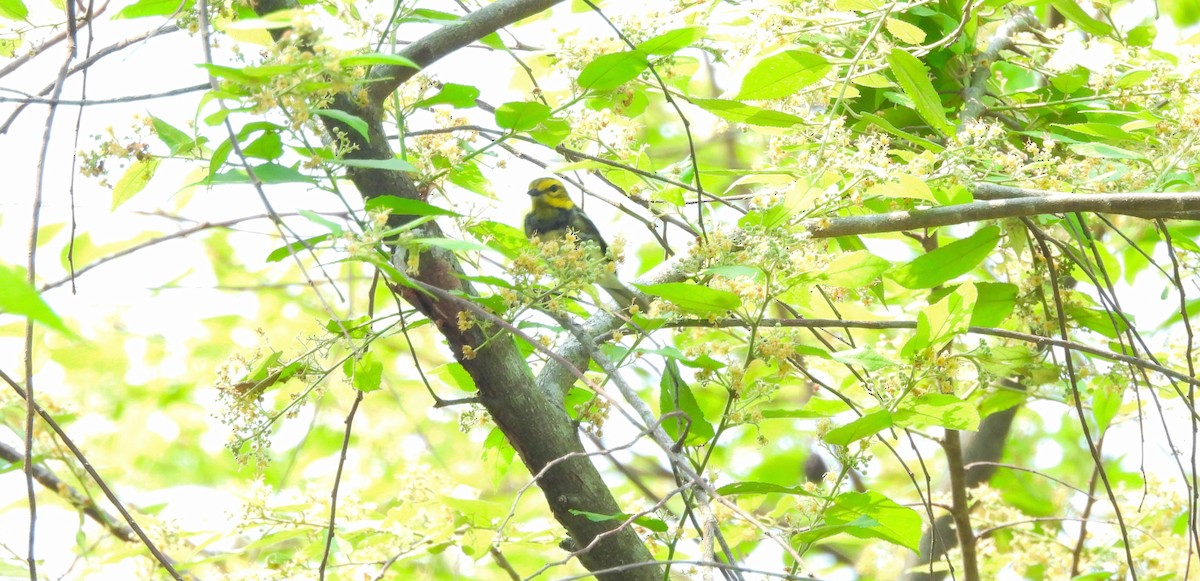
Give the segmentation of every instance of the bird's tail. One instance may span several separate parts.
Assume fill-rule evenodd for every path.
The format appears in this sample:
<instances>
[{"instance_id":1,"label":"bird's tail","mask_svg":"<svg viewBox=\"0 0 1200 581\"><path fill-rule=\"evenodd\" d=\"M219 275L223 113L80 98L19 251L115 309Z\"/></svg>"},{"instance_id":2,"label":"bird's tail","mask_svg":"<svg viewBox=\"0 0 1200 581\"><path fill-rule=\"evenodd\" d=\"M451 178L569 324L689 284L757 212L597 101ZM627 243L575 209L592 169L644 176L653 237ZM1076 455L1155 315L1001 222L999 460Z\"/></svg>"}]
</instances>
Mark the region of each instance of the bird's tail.
<instances>
[{"instance_id":1,"label":"bird's tail","mask_svg":"<svg viewBox=\"0 0 1200 581\"><path fill-rule=\"evenodd\" d=\"M627 287L612 273L608 273L597 282L597 284L614 299L622 309L628 308L632 305L637 305L639 310L644 314L649 312L649 303L643 296L639 295Z\"/></svg>"}]
</instances>

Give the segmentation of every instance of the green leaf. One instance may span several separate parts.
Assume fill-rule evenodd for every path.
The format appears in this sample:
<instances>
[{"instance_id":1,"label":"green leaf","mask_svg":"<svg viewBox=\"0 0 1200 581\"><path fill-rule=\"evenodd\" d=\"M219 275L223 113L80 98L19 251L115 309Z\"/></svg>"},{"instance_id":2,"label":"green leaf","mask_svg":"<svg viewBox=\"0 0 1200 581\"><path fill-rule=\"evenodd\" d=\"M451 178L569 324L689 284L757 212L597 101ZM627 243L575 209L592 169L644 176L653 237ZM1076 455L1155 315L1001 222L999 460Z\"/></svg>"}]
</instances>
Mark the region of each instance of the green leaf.
<instances>
[{"instance_id":1,"label":"green leaf","mask_svg":"<svg viewBox=\"0 0 1200 581\"><path fill-rule=\"evenodd\" d=\"M419 69L422 67L406 57L394 54L370 53L354 55L343 57L339 60L340 64L344 66L383 65L399 66Z\"/></svg>"},{"instance_id":2,"label":"green leaf","mask_svg":"<svg viewBox=\"0 0 1200 581\"><path fill-rule=\"evenodd\" d=\"M468 231L478 239L507 258L514 259L525 249L529 248L529 243L522 231L510 225L493 221L485 221L472 224L468 227Z\"/></svg>"},{"instance_id":3,"label":"green leaf","mask_svg":"<svg viewBox=\"0 0 1200 581\"><path fill-rule=\"evenodd\" d=\"M490 528L507 514L508 507L502 503L483 500L458 498L442 494L440 498L441 503L462 515L472 527Z\"/></svg>"},{"instance_id":4,"label":"green leaf","mask_svg":"<svg viewBox=\"0 0 1200 581\"><path fill-rule=\"evenodd\" d=\"M495 118L498 126L515 132L527 131L536 127L550 116L552 110L547 105L535 102L508 102L497 107L495 111Z\"/></svg>"},{"instance_id":5,"label":"green leaf","mask_svg":"<svg viewBox=\"0 0 1200 581\"><path fill-rule=\"evenodd\" d=\"M11 58L15 55L16 51L24 45L24 39L20 38L0 38L0 58ZM0 563L0 571L3 571L3 563ZM5 0L0 0L1 4Z\"/></svg>"},{"instance_id":6,"label":"green leaf","mask_svg":"<svg viewBox=\"0 0 1200 581\"><path fill-rule=\"evenodd\" d=\"M764 482L737 482L723 486L717 489L717 493L723 496L736 495L751 495L784 494L805 496L812 497L819 496L800 486L792 487L788 487L776 484Z\"/></svg>"},{"instance_id":7,"label":"green leaf","mask_svg":"<svg viewBox=\"0 0 1200 581\"><path fill-rule=\"evenodd\" d=\"M12 20L24 21L28 15L28 7L20 0L0 0L0 16Z\"/></svg>"},{"instance_id":8,"label":"green leaf","mask_svg":"<svg viewBox=\"0 0 1200 581\"><path fill-rule=\"evenodd\" d=\"M144 159L135 161L129 166L114 187L113 192L111 210L115 210L145 188L154 175L161 162L161 158L149 157Z\"/></svg>"},{"instance_id":9,"label":"green leaf","mask_svg":"<svg viewBox=\"0 0 1200 581\"><path fill-rule=\"evenodd\" d=\"M935 130L944 135L954 134L954 129L947 120L940 98L929 79L926 67L920 60L900 48L893 48L887 57L889 66L905 93L913 102L917 113Z\"/></svg>"},{"instance_id":10,"label":"green leaf","mask_svg":"<svg viewBox=\"0 0 1200 581\"><path fill-rule=\"evenodd\" d=\"M409 173L418 173L417 168L410 163L400 158L394 158L390 159L342 159L334 160L334 162L345 166L350 167L395 171Z\"/></svg>"},{"instance_id":11,"label":"green leaf","mask_svg":"<svg viewBox=\"0 0 1200 581\"><path fill-rule=\"evenodd\" d=\"M434 206L421 201L389 195L371 197L366 200L364 206L367 211L387 210L391 214L406 216L459 216L455 212Z\"/></svg>"},{"instance_id":12,"label":"green leaf","mask_svg":"<svg viewBox=\"0 0 1200 581\"><path fill-rule=\"evenodd\" d=\"M730 100L693 98L690 102L715 115L730 122L769 127L790 127L805 123L804 119L795 115L771 110Z\"/></svg>"},{"instance_id":13,"label":"green leaf","mask_svg":"<svg viewBox=\"0 0 1200 581\"><path fill-rule=\"evenodd\" d=\"M1076 66L1069 70L1050 77L1050 84L1059 91L1065 94L1071 94L1087 85L1087 82L1090 75L1090 71L1082 66Z\"/></svg>"},{"instance_id":14,"label":"green leaf","mask_svg":"<svg viewBox=\"0 0 1200 581\"><path fill-rule=\"evenodd\" d=\"M885 409L878 409L854 420L845 425L831 430L824 435L822 439L829 444L846 446L854 442L874 435L893 426L892 413Z\"/></svg>"},{"instance_id":15,"label":"green leaf","mask_svg":"<svg viewBox=\"0 0 1200 581\"><path fill-rule=\"evenodd\" d=\"M1143 69L1138 69L1120 76L1115 83L1115 87L1120 88L1128 88L1140 85L1150 79L1154 76L1154 71Z\"/></svg>"},{"instance_id":16,"label":"green leaf","mask_svg":"<svg viewBox=\"0 0 1200 581\"><path fill-rule=\"evenodd\" d=\"M741 306L741 299L736 294L726 291L714 289L693 283L679 282L648 285L634 285L648 295L662 298L671 302L684 311L695 314L723 314Z\"/></svg>"},{"instance_id":17,"label":"green leaf","mask_svg":"<svg viewBox=\"0 0 1200 581\"><path fill-rule=\"evenodd\" d=\"M330 231L330 233L336 236L341 236L344 231L343 226L309 210L301 209L297 211L299 214L313 223L324 227Z\"/></svg>"},{"instance_id":18,"label":"green leaf","mask_svg":"<svg viewBox=\"0 0 1200 581\"><path fill-rule=\"evenodd\" d=\"M961 285L933 304L926 307L919 313L916 332L902 348L901 355L905 357L912 357L926 349L939 349L945 343L966 330L977 298L977 293L971 281Z\"/></svg>"},{"instance_id":19,"label":"green leaf","mask_svg":"<svg viewBox=\"0 0 1200 581\"><path fill-rule=\"evenodd\" d=\"M707 29L701 26L694 26L675 29L654 37L637 45L637 49L649 55L670 55L681 49L691 45L704 36Z\"/></svg>"},{"instance_id":20,"label":"green leaf","mask_svg":"<svg viewBox=\"0 0 1200 581\"><path fill-rule=\"evenodd\" d=\"M779 203L762 210L752 210L748 212L738 220L738 226L743 228L758 227L769 230L786 224L793 214L793 210L784 203Z\"/></svg>"},{"instance_id":21,"label":"green leaf","mask_svg":"<svg viewBox=\"0 0 1200 581\"><path fill-rule=\"evenodd\" d=\"M44 301L38 292L28 284L23 271L0 264L0 313L6 313L24 317L69 335L73 335L56 313Z\"/></svg>"},{"instance_id":22,"label":"green leaf","mask_svg":"<svg viewBox=\"0 0 1200 581\"><path fill-rule=\"evenodd\" d=\"M466 163L458 163L451 168L448 178L450 182L466 190L485 196L491 196L490 190L490 183L484 175L476 163L472 162Z\"/></svg>"},{"instance_id":23,"label":"green leaf","mask_svg":"<svg viewBox=\"0 0 1200 581\"><path fill-rule=\"evenodd\" d=\"M272 160L280 157L283 153L282 140L278 133L273 131L265 132L252 142L244 147L243 154L247 157L268 160Z\"/></svg>"},{"instance_id":24,"label":"green leaf","mask_svg":"<svg viewBox=\"0 0 1200 581\"><path fill-rule=\"evenodd\" d=\"M455 252L482 252L492 250L489 246L473 241L441 237L412 238L412 243L422 245L445 249Z\"/></svg>"},{"instance_id":25,"label":"green leaf","mask_svg":"<svg viewBox=\"0 0 1200 581\"><path fill-rule=\"evenodd\" d=\"M1127 322L1116 313L1110 313L1101 309L1093 309L1072 305L1068 305L1063 309L1070 319L1084 327L1111 339L1116 339L1128 329Z\"/></svg>"},{"instance_id":26,"label":"green leaf","mask_svg":"<svg viewBox=\"0 0 1200 581\"><path fill-rule=\"evenodd\" d=\"M577 82L581 88L598 91L608 91L616 88L632 80L642 73L649 65L646 53L640 50L635 50L617 53L601 55L585 66L580 73Z\"/></svg>"},{"instance_id":27,"label":"green leaf","mask_svg":"<svg viewBox=\"0 0 1200 581\"><path fill-rule=\"evenodd\" d=\"M295 253L308 248L315 248L316 244L332 238L332 234L322 234L302 240L296 241L274 250L269 253L265 260L269 263L277 262Z\"/></svg>"},{"instance_id":28,"label":"green leaf","mask_svg":"<svg viewBox=\"0 0 1200 581\"><path fill-rule=\"evenodd\" d=\"M228 79L242 85L251 85L258 84L260 80L246 73L243 68L230 67L219 65L201 63L196 66L205 70L214 77ZM223 116L213 118L208 124L215 126L220 123L228 113L217 112Z\"/></svg>"},{"instance_id":29,"label":"green leaf","mask_svg":"<svg viewBox=\"0 0 1200 581\"><path fill-rule=\"evenodd\" d=\"M892 18L888 18L885 23L888 32L902 42L909 45L918 45L924 42L926 37L925 31L914 25L898 19Z\"/></svg>"},{"instance_id":30,"label":"green leaf","mask_svg":"<svg viewBox=\"0 0 1200 581\"><path fill-rule=\"evenodd\" d=\"M917 199L937 203L933 193L924 180L908 174L897 174L895 180L875 185L867 190L867 195L876 195L891 198L902 198Z\"/></svg>"},{"instance_id":31,"label":"green leaf","mask_svg":"<svg viewBox=\"0 0 1200 581\"><path fill-rule=\"evenodd\" d=\"M314 111L315 114L324 117L337 121L351 128L369 142L369 128L367 122L359 117L341 110L333 109L319 109Z\"/></svg>"},{"instance_id":32,"label":"green leaf","mask_svg":"<svg viewBox=\"0 0 1200 581\"><path fill-rule=\"evenodd\" d=\"M797 50L788 50L766 57L755 64L742 80L741 86L736 99L778 99L792 95L820 80L831 70L831 66L825 58L818 54Z\"/></svg>"},{"instance_id":33,"label":"green leaf","mask_svg":"<svg viewBox=\"0 0 1200 581\"><path fill-rule=\"evenodd\" d=\"M1076 0L1051 0L1050 4L1067 19L1075 23L1080 29L1089 34L1095 36L1106 36L1111 34L1114 30L1108 24L1093 18L1080 7Z\"/></svg>"},{"instance_id":34,"label":"green leaf","mask_svg":"<svg viewBox=\"0 0 1200 581\"><path fill-rule=\"evenodd\" d=\"M689 367L699 369L718 370L724 368L726 364L713 358L707 354L703 353L693 359L688 358L677 348L670 346L666 346L658 349L645 349L639 348L637 351L644 354L652 354L659 355L683 364Z\"/></svg>"},{"instance_id":35,"label":"green leaf","mask_svg":"<svg viewBox=\"0 0 1200 581\"><path fill-rule=\"evenodd\" d=\"M574 515L584 517L593 522L611 522L609 521L623 522L630 519L631 515L620 513L613 515L607 515L588 512L574 509L570 509L569 512ZM652 531L661 533L669 530L668 525L662 520L643 515L633 519L633 522Z\"/></svg>"},{"instance_id":36,"label":"green leaf","mask_svg":"<svg viewBox=\"0 0 1200 581\"><path fill-rule=\"evenodd\" d=\"M829 355L836 361L850 365L857 365L862 367L867 371L871 372L888 367L896 365L896 363L873 350L870 346L865 345L863 346L838 352L834 352Z\"/></svg>"},{"instance_id":37,"label":"green leaf","mask_svg":"<svg viewBox=\"0 0 1200 581\"><path fill-rule=\"evenodd\" d=\"M273 163L264 163L253 168L255 175L262 183L267 184L296 183L313 183L313 179L294 168Z\"/></svg>"},{"instance_id":38,"label":"green leaf","mask_svg":"<svg viewBox=\"0 0 1200 581\"><path fill-rule=\"evenodd\" d=\"M458 389L465 392L473 392L478 390L473 378L461 364L456 362L452 362L434 368L430 372L431 375L437 378L447 385Z\"/></svg>"},{"instance_id":39,"label":"green leaf","mask_svg":"<svg viewBox=\"0 0 1200 581\"><path fill-rule=\"evenodd\" d=\"M796 535L801 542L811 543L842 532L861 539L880 539L915 551L919 550L922 522L920 514L911 508L902 506L875 491L861 492L847 492L839 495L825 513L825 524Z\"/></svg>"},{"instance_id":40,"label":"green leaf","mask_svg":"<svg viewBox=\"0 0 1200 581\"><path fill-rule=\"evenodd\" d=\"M484 45L498 51L504 51L508 49L498 33L493 32L480 38L479 42Z\"/></svg>"},{"instance_id":41,"label":"green leaf","mask_svg":"<svg viewBox=\"0 0 1200 581\"><path fill-rule=\"evenodd\" d=\"M476 105L476 101L480 95L480 90L473 86L450 83L445 83L435 95L415 103L413 107L422 108L429 108L435 105L448 104L455 108L471 108Z\"/></svg>"},{"instance_id":42,"label":"green leaf","mask_svg":"<svg viewBox=\"0 0 1200 581\"><path fill-rule=\"evenodd\" d=\"M679 441L686 431L685 445L701 445L709 441L715 434L714 428L704 417L703 412L690 388L680 375L677 367L673 361L669 361L660 381L659 404L661 416L673 412L681 412L687 415L686 419L675 415L662 421L662 427L674 441Z\"/></svg>"},{"instance_id":43,"label":"green leaf","mask_svg":"<svg viewBox=\"0 0 1200 581\"><path fill-rule=\"evenodd\" d=\"M978 294L970 322L970 326L989 327L997 327L1010 315L1014 308L1019 288L1013 284L984 282L975 284Z\"/></svg>"},{"instance_id":44,"label":"green leaf","mask_svg":"<svg viewBox=\"0 0 1200 581\"><path fill-rule=\"evenodd\" d=\"M351 375L351 382L354 388L367 393L380 390L383 367L382 363L374 352L368 351L357 360L348 360L353 362L353 371Z\"/></svg>"},{"instance_id":45,"label":"green leaf","mask_svg":"<svg viewBox=\"0 0 1200 581\"><path fill-rule=\"evenodd\" d=\"M902 286L911 289L932 288L968 272L980 264L992 251L999 242L1000 229L994 226L988 226L981 229L970 236L941 247L919 257L907 264L887 273L887 276Z\"/></svg>"},{"instance_id":46,"label":"green leaf","mask_svg":"<svg viewBox=\"0 0 1200 581\"><path fill-rule=\"evenodd\" d=\"M194 0L187 0L181 5L180 0L140 0L120 10L113 18L118 19L129 19L154 16L167 16L177 12L186 13L190 12L194 4ZM4 0L8 2L13 0Z\"/></svg>"},{"instance_id":47,"label":"green leaf","mask_svg":"<svg viewBox=\"0 0 1200 581\"><path fill-rule=\"evenodd\" d=\"M1071 151L1079 155L1091 158L1116 159L1140 161L1149 163L1148 158L1143 154L1125 149L1102 143L1075 143L1068 146Z\"/></svg>"},{"instance_id":48,"label":"green leaf","mask_svg":"<svg viewBox=\"0 0 1200 581\"><path fill-rule=\"evenodd\" d=\"M880 129L892 135L905 139L934 153L939 153L944 150L943 146L936 143L895 127L892 123L882 117L868 112L863 112L860 117L864 121L869 122Z\"/></svg>"},{"instance_id":49,"label":"green leaf","mask_svg":"<svg viewBox=\"0 0 1200 581\"><path fill-rule=\"evenodd\" d=\"M896 425L904 427L916 427L937 426L949 429L974 431L978 429L980 417L975 407L953 395L930 393L918 397L914 401L906 400L893 415Z\"/></svg>"},{"instance_id":50,"label":"green leaf","mask_svg":"<svg viewBox=\"0 0 1200 581\"><path fill-rule=\"evenodd\" d=\"M841 255L826 266L816 277L817 282L839 287L852 289L867 286L873 282L892 265L889 261L874 255L867 251L856 251Z\"/></svg>"},{"instance_id":51,"label":"green leaf","mask_svg":"<svg viewBox=\"0 0 1200 581\"><path fill-rule=\"evenodd\" d=\"M151 122L156 134L159 138L169 149L171 157L179 153L193 149L195 146L195 141L192 136L172 126L159 118L151 116Z\"/></svg>"},{"instance_id":52,"label":"green leaf","mask_svg":"<svg viewBox=\"0 0 1200 581\"><path fill-rule=\"evenodd\" d=\"M1092 393L1091 406L1091 412L1095 421L1101 432L1107 429L1113 419L1119 411L1122 403L1124 389L1119 386L1106 386L1097 387Z\"/></svg>"},{"instance_id":53,"label":"green leaf","mask_svg":"<svg viewBox=\"0 0 1200 581\"><path fill-rule=\"evenodd\" d=\"M830 399L812 398L800 409L767 409L762 412L764 418L779 419L806 419L827 418L851 410L846 403L837 399Z\"/></svg>"},{"instance_id":54,"label":"green leaf","mask_svg":"<svg viewBox=\"0 0 1200 581\"><path fill-rule=\"evenodd\" d=\"M551 117L544 120L535 128L529 131L529 136L544 146L551 148L557 147L563 141L571 134L571 128L568 122L562 119Z\"/></svg>"},{"instance_id":55,"label":"green leaf","mask_svg":"<svg viewBox=\"0 0 1200 581\"><path fill-rule=\"evenodd\" d=\"M227 138L214 150L209 160L208 169L208 174L205 181L209 183L218 175L218 171L223 167L228 157L232 151L232 140Z\"/></svg>"}]
</instances>

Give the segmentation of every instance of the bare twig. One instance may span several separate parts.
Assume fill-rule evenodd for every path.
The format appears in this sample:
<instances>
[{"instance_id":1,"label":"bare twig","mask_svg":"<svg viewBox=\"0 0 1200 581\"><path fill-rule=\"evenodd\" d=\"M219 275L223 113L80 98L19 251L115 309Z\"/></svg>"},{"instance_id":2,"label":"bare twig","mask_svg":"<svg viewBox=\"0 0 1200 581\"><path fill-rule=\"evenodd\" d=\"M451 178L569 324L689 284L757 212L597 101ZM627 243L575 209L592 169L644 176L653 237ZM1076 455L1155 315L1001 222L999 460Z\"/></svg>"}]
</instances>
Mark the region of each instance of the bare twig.
<instances>
[{"instance_id":1,"label":"bare twig","mask_svg":"<svg viewBox=\"0 0 1200 581\"><path fill-rule=\"evenodd\" d=\"M161 552L153 542L146 534L78 447L51 415L34 402L33 406L36 412L69 450L99 488L122 516L125 521L164 569L176 580L182 580L180 574L174 569L172 560ZM26 390L0 369L0 379L12 389L21 397L30 402Z\"/></svg>"},{"instance_id":2,"label":"bare twig","mask_svg":"<svg viewBox=\"0 0 1200 581\"><path fill-rule=\"evenodd\" d=\"M49 468L41 464L35 464L33 468L34 478L45 488L62 497L75 508L93 520L121 540L128 542L137 542L137 538L130 528L119 523L117 519L108 514L94 503L91 498L62 480ZM0 443L0 459L13 463L24 463L23 452L4 444Z\"/></svg>"}]
</instances>

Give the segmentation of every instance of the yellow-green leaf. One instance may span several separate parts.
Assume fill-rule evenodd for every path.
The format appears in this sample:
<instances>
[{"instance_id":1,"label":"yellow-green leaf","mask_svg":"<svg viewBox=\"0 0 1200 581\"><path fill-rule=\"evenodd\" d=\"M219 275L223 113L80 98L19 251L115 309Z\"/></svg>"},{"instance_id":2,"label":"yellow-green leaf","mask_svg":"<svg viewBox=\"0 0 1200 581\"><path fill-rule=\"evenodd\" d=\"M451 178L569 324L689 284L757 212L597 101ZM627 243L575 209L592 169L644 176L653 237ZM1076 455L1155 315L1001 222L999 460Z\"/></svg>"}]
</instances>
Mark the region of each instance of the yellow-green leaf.
<instances>
[{"instance_id":1,"label":"yellow-green leaf","mask_svg":"<svg viewBox=\"0 0 1200 581\"><path fill-rule=\"evenodd\" d=\"M142 160L138 160L130 165L114 187L113 192L111 209L114 210L144 189L152 178L161 160L157 158L147 158Z\"/></svg>"},{"instance_id":2,"label":"yellow-green leaf","mask_svg":"<svg viewBox=\"0 0 1200 581\"><path fill-rule=\"evenodd\" d=\"M917 45L923 43L926 37L926 33L917 26L901 20L893 18L888 18L885 25L889 33L902 42L912 45Z\"/></svg>"},{"instance_id":3,"label":"yellow-green leaf","mask_svg":"<svg viewBox=\"0 0 1200 581\"><path fill-rule=\"evenodd\" d=\"M866 194L894 198L907 198L924 200L937 204L933 193L925 182L919 178L908 174L901 174L896 176L895 181L879 184L868 189Z\"/></svg>"},{"instance_id":4,"label":"yellow-green leaf","mask_svg":"<svg viewBox=\"0 0 1200 581\"><path fill-rule=\"evenodd\" d=\"M831 66L825 58L819 54L797 50L788 50L767 57L755 64L743 79L741 87L737 95L736 99L775 99L787 97L820 80L831 70Z\"/></svg>"}]
</instances>

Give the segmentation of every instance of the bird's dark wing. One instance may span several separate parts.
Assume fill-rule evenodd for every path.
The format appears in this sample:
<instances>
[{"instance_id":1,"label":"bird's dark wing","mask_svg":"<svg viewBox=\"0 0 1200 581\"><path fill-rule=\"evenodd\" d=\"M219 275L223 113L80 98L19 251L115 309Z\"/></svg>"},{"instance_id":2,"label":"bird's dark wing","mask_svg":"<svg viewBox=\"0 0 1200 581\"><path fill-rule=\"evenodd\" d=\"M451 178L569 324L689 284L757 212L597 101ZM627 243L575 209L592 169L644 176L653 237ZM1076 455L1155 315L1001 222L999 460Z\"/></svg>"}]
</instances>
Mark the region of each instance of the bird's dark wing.
<instances>
[{"instance_id":1,"label":"bird's dark wing","mask_svg":"<svg viewBox=\"0 0 1200 581\"><path fill-rule=\"evenodd\" d=\"M590 240L595 241L598 245L602 254L607 254L607 244L595 225L584 213L577 208L572 208L571 211L570 227L576 230L581 240Z\"/></svg>"}]
</instances>

